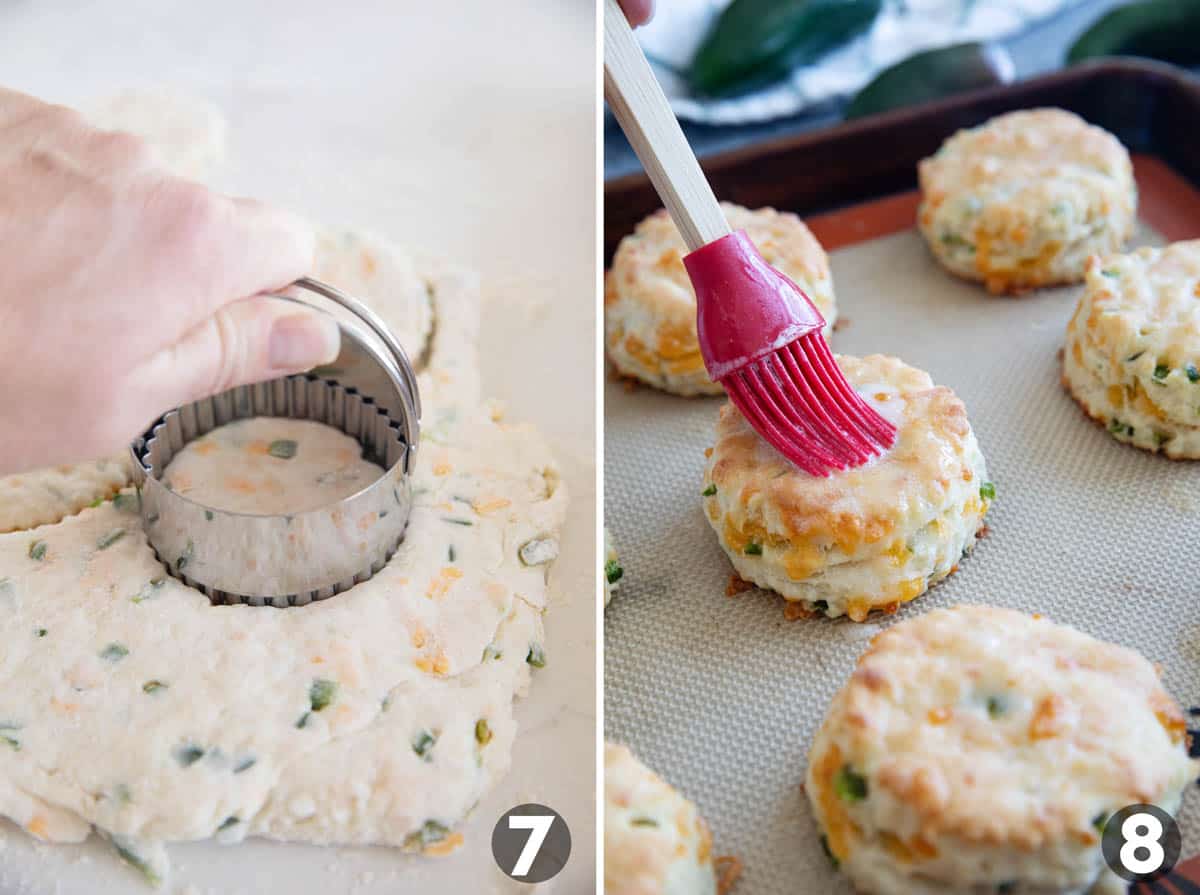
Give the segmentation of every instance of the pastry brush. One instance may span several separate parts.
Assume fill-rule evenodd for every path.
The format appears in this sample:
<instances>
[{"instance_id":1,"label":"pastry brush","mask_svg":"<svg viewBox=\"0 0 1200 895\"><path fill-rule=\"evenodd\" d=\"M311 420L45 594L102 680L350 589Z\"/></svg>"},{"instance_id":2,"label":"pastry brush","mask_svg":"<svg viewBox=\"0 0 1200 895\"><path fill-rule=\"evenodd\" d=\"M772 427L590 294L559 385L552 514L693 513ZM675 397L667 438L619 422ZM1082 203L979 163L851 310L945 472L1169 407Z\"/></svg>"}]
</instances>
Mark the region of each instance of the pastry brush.
<instances>
[{"instance_id":1,"label":"pastry brush","mask_svg":"<svg viewBox=\"0 0 1200 895\"><path fill-rule=\"evenodd\" d=\"M817 477L863 464L894 444L896 428L870 407L845 379L821 333L826 322L801 289L765 261L743 231L732 231L616 0L606 0L604 32L605 98L689 248L684 263L696 295L698 341L709 376L723 386L731 401L764 439L798 467Z\"/></svg>"}]
</instances>

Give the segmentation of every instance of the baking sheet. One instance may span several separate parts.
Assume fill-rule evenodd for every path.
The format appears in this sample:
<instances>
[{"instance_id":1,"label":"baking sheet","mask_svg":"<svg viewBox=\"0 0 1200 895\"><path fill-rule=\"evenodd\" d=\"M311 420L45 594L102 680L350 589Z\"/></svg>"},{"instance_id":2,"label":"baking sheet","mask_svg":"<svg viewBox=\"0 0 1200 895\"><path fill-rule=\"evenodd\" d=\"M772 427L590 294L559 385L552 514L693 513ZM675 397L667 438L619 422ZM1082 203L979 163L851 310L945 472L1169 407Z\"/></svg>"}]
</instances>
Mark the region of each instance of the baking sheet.
<instances>
[{"instance_id":1,"label":"baking sheet","mask_svg":"<svg viewBox=\"0 0 1200 895\"><path fill-rule=\"evenodd\" d=\"M546 616L548 667L534 677L530 695L516 710L520 727L511 772L468 821L465 846L445 861L411 859L392 849L326 848L251 840L233 848L207 843L172 845L172 895L220 895L455 892L507 893L535 891L500 874L490 854L491 828L504 810L530 800L550 805L567 819L574 838L565 872L536 891L572 894L592 890L595 871L595 648L596 565L594 537L595 48L592 4L541 0L514 5L477 2L440 13L415 0L342 6L310 0L262 3L131 0L99 5L0 2L0 84L70 104L130 87L166 86L213 101L229 118L229 162L215 179L224 189L272 200L322 222L372 230L407 248L481 272L484 292L483 391L508 403L508 421L533 423L547 437L564 473L571 500ZM94 839L85 846L40 846L8 823L0 823L0 895L145 895L152 890Z\"/></svg>"},{"instance_id":2,"label":"baking sheet","mask_svg":"<svg viewBox=\"0 0 1200 895\"><path fill-rule=\"evenodd\" d=\"M1139 650L1164 666L1165 687L1186 707L1200 702L1200 604L1194 563L1200 554L1200 464L1171 461L1119 444L1087 419L1061 386L1058 355L1080 287L1036 292L1017 300L988 297L982 288L953 278L938 267L915 230L891 231L913 220L914 194L827 216L813 228L830 244L866 239L831 252L839 314L847 321L832 337L837 352L894 354L952 388L964 400L998 493L987 520L990 532L956 574L891 617L872 616L867 624L822 619L786 621L781 597L759 589L725 597L732 570L703 514L700 495L704 457L722 398L685 399L609 381L605 393L605 516L625 568L620 590L605 614L605 734L630 745L642 759L696 802L714 830L714 853L738 855L746 867L735 894L851 893L820 848L816 827L800 787L813 734L870 637L893 622L956 603L988 603L1036 613ZM1138 160L1144 206L1156 226L1142 224L1136 243L1160 243L1163 230L1175 237L1196 235L1170 211L1191 189L1151 160ZM1185 857L1200 851L1200 794L1192 790L1181 812Z\"/></svg>"}]
</instances>

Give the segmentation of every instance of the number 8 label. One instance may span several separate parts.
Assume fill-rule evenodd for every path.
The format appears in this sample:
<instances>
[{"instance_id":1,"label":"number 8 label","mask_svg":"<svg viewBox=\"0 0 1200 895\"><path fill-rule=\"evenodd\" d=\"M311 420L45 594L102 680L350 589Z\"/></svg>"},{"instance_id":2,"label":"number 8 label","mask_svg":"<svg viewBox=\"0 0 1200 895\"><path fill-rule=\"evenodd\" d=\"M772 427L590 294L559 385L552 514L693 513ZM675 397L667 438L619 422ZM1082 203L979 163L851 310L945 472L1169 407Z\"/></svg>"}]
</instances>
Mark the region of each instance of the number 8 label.
<instances>
[{"instance_id":1,"label":"number 8 label","mask_svg":"<svg viewBox=\"0 0 1200 895\"><path fill-rule=\"evenodd\" d=\"M1128 870L1139 875L1149 874L1159 870L1163 866L1166 856L1161 841L1164 830L1161 822L1149 813L1137 813L1126 818L1121 825L1121 833L1125 841L1119 852L1120 863ZM1148 855L1144 858L1137 857L1142 852Z\"/></svg>"},{"instance_id":2,"label":"number 8 label","mask_svg":"<svg viewBox=\"0 0 1200 895\"><path fill-rule=\"evenodd\" d=\"M1181 845L1180 831L1173 818L1162 809L1152 805L1140 804L1124 807L1104 822L1101 846L1106 863L1121 878L1130 882L1149 882L1166 875L1173 869L1179 857Z\"/></svg>"}]
</instances>

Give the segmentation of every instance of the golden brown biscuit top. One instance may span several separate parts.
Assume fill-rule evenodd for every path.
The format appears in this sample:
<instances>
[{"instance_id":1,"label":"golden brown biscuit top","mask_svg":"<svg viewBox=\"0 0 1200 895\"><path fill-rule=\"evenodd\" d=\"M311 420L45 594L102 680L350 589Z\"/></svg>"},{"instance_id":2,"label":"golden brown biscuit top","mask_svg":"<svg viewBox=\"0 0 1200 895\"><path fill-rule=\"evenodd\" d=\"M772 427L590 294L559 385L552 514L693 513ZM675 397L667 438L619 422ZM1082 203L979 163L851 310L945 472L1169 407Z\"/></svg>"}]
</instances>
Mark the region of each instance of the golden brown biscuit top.
<instances>
[{"instance_id":1,"label":"golden brown biscuit top","mask_svg":"<svg viewBox=\"0 0 1200 895\"><path fill-rule=\"evenodd\" d=\"M1178 370L1186 377L1188 364L1200 365L1200 239L1172 244L1165 248L1142 248L1128 254L1090 259L1086 276L1087 287L1080 306L1086 328L1109 357L1117 381L1125 377L1119 373L1129 363L1152 380L1157 369L1159 381L1164 382Z\"/></svg>"},{"instance_id":2,"label":"golden brown biscuit top","mask_svg":"<svg viewBox=\"0 0 1200 895\"><path fill-rule=\"evenodd\" d=\"M834 699L824 730L848 764L869 777L871 790L861 805L879 819L896 802L915 815L919 833L929 842L944 834L971 841L1033 849L1070 835L1083 844L1098 843L1097 818L1132 803L1153 803L1182 788L1197 770L1187 755L1184 715L1161 686L1155 666L1133 651L1095 639L1075 629L1011 610L974 605L933 611L899 623L873 639L845 688Z\"/></svg>"},{"instance_id":3,"label":"golden brown biscuit top","mask_svg":"<svg viewBox=\"0 0 1200 895\"><path fill-rule=\"evenodd\" d=\"M850 556L862 545L876 543L895 531L910 532L942 513L952 492L961 491L965 482L976 491L980 483L973 483L972 461L977 450L963 404L949 388L934 386L929 375L894 358L876 354L863 358L841 355L836 360L854 388L879 412L898 426L897 441L885 455L857 468L819 479L799 470L760 437L731 403L722 407L717 425L717 439L710 463L710 477L733 523L743 530L759 527L787 541L803 541L818 547L835 547Z\"/></svg>"},{"instance_id":4,"label":"golden brown biscuit top","mask_svg":"<svg viewBox=\"0 0 1200 895\"><path fill-rule=\"evenodd\" d=\"M709 830L694 805L638 760L626 746L606 742L604 756L605 818L605 890L608 895L680 895L715 891Z\"/></svg>"},{"instance_id":5,"label":"golden brown biscuit top","mask_svg":"<svg viewBox=\"0 0 1200 895\"><path fill-rule=\"evenodd\" d=\"M920 162L919 173L922 190L935 202L941 196L962 191L1006 185L1037 190L1047 178L1077 179L1100 176L1127 182L1133 177L1128 152L1113 135L1062 109L1045 108L1014 112L994 118L982 126L959 131L945 142L938 153Z\"/></svg>"}]
</instances>

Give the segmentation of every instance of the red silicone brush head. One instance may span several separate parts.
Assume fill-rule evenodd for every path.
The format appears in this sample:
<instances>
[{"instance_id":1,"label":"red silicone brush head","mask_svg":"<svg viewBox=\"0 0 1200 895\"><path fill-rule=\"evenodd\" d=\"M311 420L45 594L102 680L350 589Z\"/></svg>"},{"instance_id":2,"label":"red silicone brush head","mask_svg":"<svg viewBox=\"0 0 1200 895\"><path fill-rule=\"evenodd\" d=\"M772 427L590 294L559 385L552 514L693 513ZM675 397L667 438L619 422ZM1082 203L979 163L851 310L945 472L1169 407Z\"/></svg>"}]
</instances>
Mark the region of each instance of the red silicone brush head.
<instances>
[{"instance_id":1,"label":"red silicone brush head","mask_svg":"<svg viewBox=\"0 0 1200 895\"><path fill-rule=\"evenodd\" d=\"M736 231L689 254L683 259L696 294L699 345L710 377L722 383L732 402L765 440L801 469L818 477L859 465L892 446L896 428L877 413L852 389L837 365L821 333L825 321L799 286L765 262L743 231Z\"/></svg>"}]
</instances>

